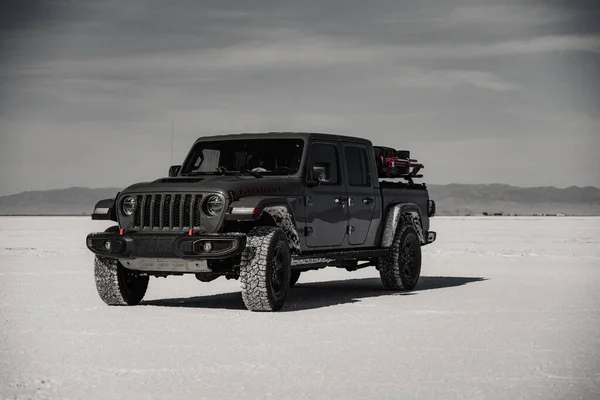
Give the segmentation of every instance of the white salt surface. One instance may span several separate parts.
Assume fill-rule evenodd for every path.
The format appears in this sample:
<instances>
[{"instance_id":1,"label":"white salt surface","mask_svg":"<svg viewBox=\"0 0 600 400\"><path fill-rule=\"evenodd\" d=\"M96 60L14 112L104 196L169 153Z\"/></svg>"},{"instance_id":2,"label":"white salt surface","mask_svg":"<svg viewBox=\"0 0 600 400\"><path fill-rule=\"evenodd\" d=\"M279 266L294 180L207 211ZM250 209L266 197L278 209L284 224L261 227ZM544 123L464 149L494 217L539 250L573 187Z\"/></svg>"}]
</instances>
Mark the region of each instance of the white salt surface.
<instances>
[{"instance_id":1,"label":"white salt surface","mask_svg":"<svg viewBox=\"0 0 600 400\"><path fill-rule=\"evenodd\" d=\"M413 294L393 294L383 291L376 271L372 268L355 272L333 269L305 273L291 293L286 308L280 313L253 313L245 310L239 292L239 282L222 279L202 284L192 276L152 279L144 304L136 307L106 307L96 294L93 276L93 255L84 247L87 232L103 230L111 224L78 217L0 218L0 398L21 399L349 399L600 399L600 218L435 218L432 223L439 240L424 249L423 277Z\"/></svg>"}]
</instances>

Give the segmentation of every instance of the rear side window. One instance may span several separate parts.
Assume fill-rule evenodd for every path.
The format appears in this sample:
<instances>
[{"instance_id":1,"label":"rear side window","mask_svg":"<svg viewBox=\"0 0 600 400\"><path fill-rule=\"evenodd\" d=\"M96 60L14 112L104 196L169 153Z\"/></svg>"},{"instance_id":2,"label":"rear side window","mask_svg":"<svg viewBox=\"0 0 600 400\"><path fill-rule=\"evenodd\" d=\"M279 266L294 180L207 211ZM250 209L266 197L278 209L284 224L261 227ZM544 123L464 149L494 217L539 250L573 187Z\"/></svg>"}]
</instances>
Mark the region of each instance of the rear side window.
<instances>
[{"instance_id":1,"label":"rear side window","mask_svg":"<svg viewBox=\"0 0 600 400\"><path fill-rule=\"evenodd\" d=\"M311 149L310 162L311 173L313 178L319 180L323 184L328 185L326 184L334 185L339 183L339 173L338 171L339 161L337 149L335 146L328 144L314 144Z\"/></svg>"},{"instance_id":2,"label":"rear side window","mask_svg":"<svg viewBox=\"0 0 600 400\"><path fill-rule=\"evenodd\" d=\"M371 184L370 179L370 175L368 159L366 151L364 147L350 146L346 146L345 151L346 169L348 177L349 186L368 186Z\"/></svg>"}]
</instances>

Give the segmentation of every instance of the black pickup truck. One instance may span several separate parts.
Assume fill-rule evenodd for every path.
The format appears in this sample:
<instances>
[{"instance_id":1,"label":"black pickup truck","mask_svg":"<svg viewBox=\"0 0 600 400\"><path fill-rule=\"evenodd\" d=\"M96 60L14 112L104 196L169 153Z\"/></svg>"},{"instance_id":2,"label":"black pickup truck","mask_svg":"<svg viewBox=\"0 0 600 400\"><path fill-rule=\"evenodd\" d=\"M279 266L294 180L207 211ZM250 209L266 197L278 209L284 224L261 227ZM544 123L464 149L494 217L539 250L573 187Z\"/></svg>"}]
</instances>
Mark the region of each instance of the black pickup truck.
<instances>
[{"instance_id":1,"label":"black pickup truck","mask_svg":"<svg viewBox=\"0 0 600 400\"><path fill-rule=\"evenodd\" d=\"M435 213L435 202L430 199L425 184L413 183L421 166L411 159L399 160L396 155L410 155L407 151L398 152L386 147L373 147L371 141L354 137L317 133L252 133L203 137L196 141L181 165L172 166L167 177L130 186L111 199L98 201L92 215L93 220L113 220L118 224L102 232L88 234L86 245L95 255L95 280L99 297L108 305L133 305L142 302L151 276L194 274L199 281L208 282L221 276L241 280L241 293L245 306L251 311L276 311L282 308L289 290L297 281L301 272L328 267L344 268L350 271L375 265L386 290L413 290L419 278L421 269L421 247L435 241L436 233L430 229L430 219ZM402 167L400 173L394 176L394 162Z\"/></svg>"}]
</instances>

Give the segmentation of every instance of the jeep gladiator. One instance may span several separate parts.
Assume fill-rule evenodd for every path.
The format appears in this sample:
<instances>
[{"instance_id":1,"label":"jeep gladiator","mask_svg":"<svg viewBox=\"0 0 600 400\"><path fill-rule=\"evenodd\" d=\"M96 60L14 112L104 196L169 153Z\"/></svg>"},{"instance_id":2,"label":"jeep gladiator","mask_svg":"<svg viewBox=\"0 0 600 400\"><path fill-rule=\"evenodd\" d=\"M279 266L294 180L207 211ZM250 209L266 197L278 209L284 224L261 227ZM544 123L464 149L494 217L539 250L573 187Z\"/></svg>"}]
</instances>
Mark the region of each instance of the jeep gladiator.
<instances>
[{"instance_id":1,"label":"jeep gladiator","mask_svg":"<svg viewBox=\"0 0 600 400\"><path fill-rule=\"evenodd\" d=\"M170 166L168 177L131 185L112 198L97 202L92 215L93 220L112 220L118 224L102 232L89 233L85 244L95 255L94 276L99 297L108 305L134 305L141 302L146 292L150 277L191 274L204 283L222 276L240 281L242 300L250 311L277 311L283 307L288 293L303 271L332 267L344 268L349 271L372 266L379 271L383 288L390 290L412 290L417 284L421 269L421 247L436 240L436 233L430 229L430 218L435 215L435 202L430 199L426 185L413 182L421 165L407 157L409 152L374 146L369 140L332 134L274 132L237 134L202 137L195 142L181 165Z\"/></svg>"}]
</instances>

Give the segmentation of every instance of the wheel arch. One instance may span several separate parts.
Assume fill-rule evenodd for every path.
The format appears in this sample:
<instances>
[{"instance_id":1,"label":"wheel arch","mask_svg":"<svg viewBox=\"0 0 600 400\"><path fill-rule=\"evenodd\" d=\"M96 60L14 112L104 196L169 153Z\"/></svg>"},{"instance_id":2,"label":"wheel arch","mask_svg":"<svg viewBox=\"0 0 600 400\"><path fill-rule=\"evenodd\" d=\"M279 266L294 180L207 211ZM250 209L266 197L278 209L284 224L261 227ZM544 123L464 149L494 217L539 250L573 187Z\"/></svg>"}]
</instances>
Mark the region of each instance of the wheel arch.
<instances>
[{"instance_id":1,"label":"wheel arch","mask_svg":"<svg viewBox=\"0 0 600 400\"><path fill-rule=\"evenodd\" d=\"M419 241L422 245L426 245L426 238L424 233L420 208L415 203L399 203L390 206L388 209L384 218L385 220L381 240L381 247L390 247L399 226L403 224L407 224L413 226L417 233Z\"/></svg>"},{"instance_id":2,"label":"wheel arch","mask_svg":"<svg viewBox=\"0 0 600 400\"><path fill-rule=\"evenodd\" d=\"M270 203L262 208L262 216L272 219L276 226L283 230L287 238L292 253L298 253L301 251L300 244L300 240L293 212L291 206L287 203Z\"/></svg>"},{"instance_id":3,"label":"wheel arch","mask_svg":"<svg viewBox=\"0 0 600 400\"><path fill-rule=\"evenodd\" d=\"M113 199L104 199L97 202L93 210L91 217L92 220L111 220L118 223L116 197L117 199L118 195Z\"/></svg>"},{"instance_id":4,"label":"wheel arch","mask_svg":"<svg viewBox=\"0 0 600 400\"><path fill-rule=\"evenodd\" d=\"M250 220L253 226L258 226L265 225L278 227L283 230L287 237L292 253L297 253L301 251L299 235L293 208L288 199L283 197L274 197L252 196L242 198L236 201L231 204L231 209L238 207L258 209L258 213L247 216L236 216L229 214L229 220L246 221Z\"/></svg>"}]
</instances>

